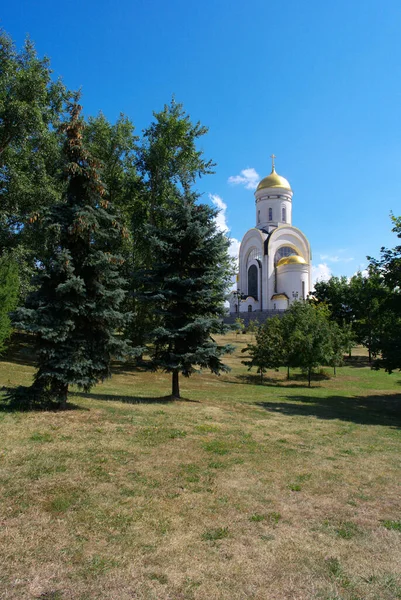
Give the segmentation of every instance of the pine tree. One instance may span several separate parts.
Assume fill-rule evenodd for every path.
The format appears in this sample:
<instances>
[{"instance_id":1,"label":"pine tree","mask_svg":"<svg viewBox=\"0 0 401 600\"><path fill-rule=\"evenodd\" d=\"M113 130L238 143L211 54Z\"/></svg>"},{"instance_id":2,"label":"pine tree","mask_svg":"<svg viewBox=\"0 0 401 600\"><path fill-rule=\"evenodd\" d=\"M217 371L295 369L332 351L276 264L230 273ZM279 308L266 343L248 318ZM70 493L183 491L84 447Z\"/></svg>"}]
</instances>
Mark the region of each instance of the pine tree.
<instances>
[{"instance_id":1,"label":"pine tree","mask_svg":"<svg viewBox=\"0 0 401 600\"><path fill-rule=\"evenodd\" d=\"M151 333L149 351L152 368L172 373L172 396L179 399L179 372L188 378L198 367L207 368L217 374L228 369L221 361L222 355L233 348L228 345L220 346L213 338L213 334L224 333L228 328L223 324L224 302L231 275L231 263L227 251L229 242L224 234L217 230L215 219L217 211L209 206L195 203L196 196L185 195L174 197L169 206L155 208L157 222L163 223L163 227L148 225L148 237L149 249L154 259L152 268L138 271L137 277L141 285L141 301L147 303L156 314L158 325Z\"/></svg>"},{"instance_id":2,"label":"pine tree","mask_svg":"<svg viewBox=\"0 0 401 600\"><path fill-rule=\"evenodd\" d=\"M69 385L74 384L86 392L100 380L110 376L111 357L127 352L126 344L117 334L125 319L119 308L125 296L124 281L118 273L122 260L118 253L124 231L113 213L111 205L104 197L104 188L99 178L97 166L86 151L82 141L83 122L80 116L81 108L76 100L70 107L70 119L63 128L65 139L64 149L65 165L64 179L66 192L62 202L54 206L43 214L33 218L39 231L47 230L47 251L38 269L36 278L37 290L28 297L26 307L17 311L15 320L18 327L36 335L38 368L32 390L41 397L47 394L59 401L61 408L66 406Z\"/></svg>"}]
</instances>

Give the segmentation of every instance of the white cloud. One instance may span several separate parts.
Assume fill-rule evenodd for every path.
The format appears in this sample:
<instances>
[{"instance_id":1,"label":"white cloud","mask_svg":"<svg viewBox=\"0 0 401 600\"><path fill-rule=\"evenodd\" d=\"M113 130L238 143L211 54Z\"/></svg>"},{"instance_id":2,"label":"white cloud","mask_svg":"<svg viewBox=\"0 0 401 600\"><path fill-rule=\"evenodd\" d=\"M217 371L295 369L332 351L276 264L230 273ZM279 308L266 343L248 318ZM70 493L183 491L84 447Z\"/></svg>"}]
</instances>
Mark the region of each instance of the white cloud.
<instances>
[{"instance_id":1,"label":"white cloud","mask_svg":"<svg viewBox=\"0 0 401 600\"><path fill-rule=\"evenodd\" d=\"M367 268L366 269L366 264L362 263L358 266L358 270L352 275L354 276L359 274L360 272L362 276L366 278L369 277L369 272Z\"/></svg>"},{"instance_id":2,"label":"white cloud","mask_svg":"<svg viewBox=\"0 0 401 600\"><path fill-rule=\"evenodd\" d=\"M320 257L321 260L325 261L334 262L338 262L340 261L340 257L331 255L323 254L321 254Z\"/></svg>"},{"instance_id":3,"label":"white cloud","mask_svg":"<svg viewBox=\"0 0 401 600\"><path fill-rule=\"evenodd\" d=\"M216 217L216 223L219 230L226 233L229 229L227 225L226 216L226 212L227 206L224 202L221 197L216 194L209 194L209 198L219 211L218 215Z\"/></svg>"},{"instance_id":4,"label":"white cloud","mask_svg":"<svg viewBox=\"0 0 401 600\"><path fill-rule=\"evenodd\" d=\"M327 281L332 275L330 268L326 263L321 263L316 266L312 265L312 281L313 285L318 281Z\"/></svg>"},{"instance_id":5,"label":"white cloud","mask_svg":"<svg viewBox=\"0 0 401 600\"><path fill-rule=\"evenodd\" d=\"M320 254L320 260L325 261L333 263L343 262L346 263L351 262L355 259L352 257L340 256L338 255L347 251L343 249L339 249L341 250L338 250L338 254L333 255L327 254Z\"/></svg>"},{"instance_id":6,"label":"white cloud","mask_svg":"<svg viewBox=\"0 0 401 600\"><path fill-rule=\"evenodd\" d=\"M257 186L260 180L260 176L259 175L254 168L246 168L240 172L240 175L230 176L228 179L228 183L235 185L244 185L246 189L256 189Z\"/></svg>"},{"instance_id":7,"label":"white cloud","mask_svg":"<svg viewBox=\"0 0 401 600\"><path fill-rule=\"evenodd\" d=\"M227 234L228 234L229 230L227 223L227 219L226 214L227 206L220 196L213 194L209 194L209 198L214 205L219 209L219 213L216 217L216 224L219 230ZM240 241L227 235L230 241L229 255L237 261L239 255Z\"/></svg>"}]
</instances>

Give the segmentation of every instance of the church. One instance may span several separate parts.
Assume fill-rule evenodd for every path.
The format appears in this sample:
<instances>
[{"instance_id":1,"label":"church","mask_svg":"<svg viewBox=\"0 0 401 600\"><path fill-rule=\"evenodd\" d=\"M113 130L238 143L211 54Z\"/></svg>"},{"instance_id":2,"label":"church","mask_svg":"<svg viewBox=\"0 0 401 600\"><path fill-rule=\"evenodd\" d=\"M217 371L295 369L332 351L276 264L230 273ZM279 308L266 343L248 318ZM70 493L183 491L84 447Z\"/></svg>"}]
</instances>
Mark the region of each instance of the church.
<instances>
[{"instance_id":1,"label":"church","mask_svg":"<svg viewBox=\"0 0 401 600\"><path fill-rule=\"evenodd\" d=\"M230 294L230 313L261 311L275 311L286 310L294 300L305 300L311 289L311 249L307 238L301 231L292 225L292 204L293 192L288 180L278 174L275 169L274 155L272 155L272 172L260 181L255 192L256 225L245 234L240 245L239 260L239 272L237 276L237 289Z\"/></svg>"}]
</instances>

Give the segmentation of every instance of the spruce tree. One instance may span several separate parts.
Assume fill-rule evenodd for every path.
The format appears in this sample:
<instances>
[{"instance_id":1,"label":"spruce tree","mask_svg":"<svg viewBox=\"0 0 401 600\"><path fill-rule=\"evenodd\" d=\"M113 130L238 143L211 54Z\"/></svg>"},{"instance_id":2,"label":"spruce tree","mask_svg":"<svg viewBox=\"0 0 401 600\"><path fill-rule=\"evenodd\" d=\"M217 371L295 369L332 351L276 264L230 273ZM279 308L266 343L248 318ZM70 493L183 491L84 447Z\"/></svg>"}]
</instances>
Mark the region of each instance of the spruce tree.
<instances>
[{"instance_id":1,"label":"spruce tree","mask_svg":"<svg viewBox=\"0 0 401 600\"><path fill-rule=\"evenodd\" d=\"M149 335L149 351L152 368L172 373L172 396L179 399L179 372L188 378L198 367L207 368L217 374L228 369L221 360L222 355L233 348L228 345L219 345L213 337L214 334L223 333L229 328L223 324L224 302L231 275L231 262L227 252L229 243L224 233L218 231L215 220L218 211L205 204L197 204L195 195L183 194L174 198L168 206L154 207L156 214L155 222L163 223L163 226L149 225L147 229L149 249L153 257L153 264L151 268L139 270L136 275L141 285L140 299L156 313L158 325Z\"/></svg>"},{"instance_id":2,"label":"spruce tree","mask_svg":"<svg viewBox=\"0 0 401 600\"><path fill-rule=\"evenodd\" d=\"M134 270L149 269L158 257L154 257L148 241L149 237L148 224L161 228L169 226L164 221L167 213L160 209L169 207L171 203L180 201L181 193L190 194L191 188L197 179L213 172L214 163L204 157L203 151L198 149L197 144L209 129L198 122L193 123L181 104L173 100L159 112L154 112L154 118L149 127L144 130L142 139L137 150L137 168L140 179L137 185L132 186L132 216L131 229L133 249L133 262ZM135 327L131 327L128 334L133 344L139 346L144 343L148 334L158 323L158 319L149 305L140 300L142 292L140 281L136 278L132 281L131 310L135 316Z\"/></svg>"},{"instance_id":3,"label":"spruce tree","mask_svg":"<svg viewBox=\"0 0 401 600\"><path fill-rule=\"evenodd\" d=\"M63 126L65 170L63 178L66 190L62 202L32 219L40 233L46 230L47 250L38 268L36 279L37 290L28 296L26 307L17 311L15 321L16 326L36 335L37 347L37 371L32 389L40 398L48 394L59 402L63 409L66 405L69 385L76 385L86 392L100 380L110 376L110 365L112 357L127 352L126 344L117 334L125 321L120 307L125 295L124 282L119 273L122 260L118 253L124 230L113 213L111 204L105 199L103 186L99 178L98 167L86 150L82 140L83 122L80 116L81 108L76 100L70 107L70 120Z\"/></svg>"}]
</instances>

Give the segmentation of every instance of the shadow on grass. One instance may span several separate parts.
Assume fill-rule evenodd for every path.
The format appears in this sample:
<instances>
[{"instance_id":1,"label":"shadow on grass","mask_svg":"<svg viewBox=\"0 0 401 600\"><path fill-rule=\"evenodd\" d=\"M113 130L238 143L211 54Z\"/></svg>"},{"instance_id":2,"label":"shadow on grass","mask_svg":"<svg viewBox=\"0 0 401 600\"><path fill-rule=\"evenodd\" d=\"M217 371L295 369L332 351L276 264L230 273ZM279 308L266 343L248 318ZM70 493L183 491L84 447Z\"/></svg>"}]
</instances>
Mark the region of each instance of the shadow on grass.
<instances>
[{"instance_id":1,"label":"shadow on grass","mask_svg":"<svg viewBox=\"0 0 401 600\"><path fill-rule=\"evenodd\" d=\"M349 356L344 357L344 366L356 368L371 368L372 366L372 362L369 362L368 357L369 356L365 356L358 355L354 356L349 357Z\"/></svg>"},{"instance_id":2,"label":"shadow on grass","mask_svg":"<svg viewBox=\"0 0 401 600\"><path fill-rule=\"evenodd\" d=\"M281 378L269 377L265 375L264 376L262 381L259 374L243 374L236 376L236 380L229 381L229 383L258 385L289 388L308 388L308 377L304 374L291 374L290 379L279 377ZM311 377L311 382L317 382L329 380L332 378L328 373L313 373Z\"/></svg>"},{"instance_id":3,"label":"shadow on grass","mask_svg":"<svg viewBox=\"0 0 401 600\"><path fill-rule=\"evenodd\" d=\"M61 410L58 403L47 400L40 400L30 397L25 393L20 394L16 393L19 389L29 390L29 388L24 388L8 388L6 387L0 388L0 391L6 395L0 397L0 412L7 412L11 413L16 412L61 412ZM87 411L88 409L69 402L63 411L79 410Z\"/></svg>"},{"instance_id":4,"label":"shadow on grass","mask_svg":"<svg viewBox=\"0 0 401 600\"><path fill-rule=\"evenodd\" d=\"M170 404L176 402L200 403L200 401L181 397L178 399L170 395L158 397L149 397L127 396L120 395L104 394L93 392L86 393L82 392L69 392L69 397L73 396L74 397L81 398L104 401L119 402L129 404Z\"/></svg>"},{"instance_id":5,"label":"shadow on grass","mask_svg":"<svg viewBox=\"0 0 401 600\"><path fill-rule=\"evenodd\" d=\"M336 419L369 425L383 425L401 428L401 393L385 395L347 397L343 396L331 396L323 398L313 397L306 395L288 396L288 402L259 402L254 404L270 412L293 416L313 416L320 419Z\"/></svg>"}]
</instances>

